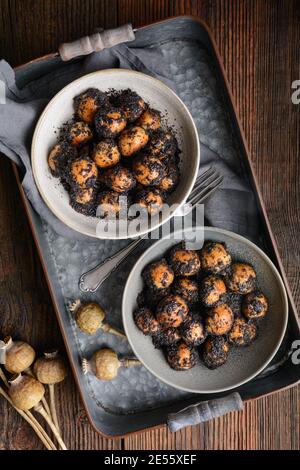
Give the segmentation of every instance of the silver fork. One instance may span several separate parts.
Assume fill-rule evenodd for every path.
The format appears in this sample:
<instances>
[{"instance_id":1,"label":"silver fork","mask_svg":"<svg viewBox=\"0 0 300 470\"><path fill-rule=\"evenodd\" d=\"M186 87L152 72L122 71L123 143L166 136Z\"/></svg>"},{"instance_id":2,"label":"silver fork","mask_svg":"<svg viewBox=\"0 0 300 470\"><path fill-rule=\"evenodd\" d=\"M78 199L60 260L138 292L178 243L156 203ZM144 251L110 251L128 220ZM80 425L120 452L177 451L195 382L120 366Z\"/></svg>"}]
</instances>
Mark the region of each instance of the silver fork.
<instances>
[{"instance_id":1,"label":"silver fork","mask_svg":"<svg viewBox=\"0 0 300 470\"><path fill-rule=\"evenodd\" d=\"M149 233L134 240L126 246L110 257L106 259L86 273L82 274L79 280L79 287L82 292L95 292L110 275L129 255L139 244L149 236ZM223 180L223 177L218 175L214 168L211 167L197 178L193 189L187 201L190 205L184 206L175 211L173 215L174 217L178 216L182 217L186 215L199 203L201 203L211 195L221 184Z\"/></svg>"}]
</instances>

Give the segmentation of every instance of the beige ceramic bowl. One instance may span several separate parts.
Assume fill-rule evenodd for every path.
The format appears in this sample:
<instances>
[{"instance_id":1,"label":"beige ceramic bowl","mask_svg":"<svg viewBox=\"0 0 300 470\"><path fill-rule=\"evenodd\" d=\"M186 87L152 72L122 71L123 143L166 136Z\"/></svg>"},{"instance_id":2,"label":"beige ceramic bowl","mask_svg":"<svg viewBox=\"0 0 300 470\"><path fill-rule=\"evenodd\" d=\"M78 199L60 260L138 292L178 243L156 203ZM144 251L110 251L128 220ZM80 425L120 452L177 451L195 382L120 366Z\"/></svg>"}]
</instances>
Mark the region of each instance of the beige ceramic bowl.
<instances>
[{"instance_id":1,"label":"beige ceramic bowl","mask_svg":"<svg viewBox=\"0 0 300 470\"><path fill-rule=\"evenodd\" d=\"M167 116L167 123L174 128L182 151L180 164L181 176L179 185L169 198L167 203L183 205L191 191L196 179L200 161L200 148L196 126L187 108L175 93L168 87L160 81L142 73L120 69L111 69L88 74L74 81L64 88L52 99L43 112L37 124L32 141L32 165L34 177L40 193L46 204L55 215L59 219L71 228L83 234L96 237L97 219L77 213L69 204L69 196L57 179L52 176L48 168L47 157L50 149L56 142L57 136L56 132L74 113L73 104L73 98L90 87L96 87L103 91L111 89L119 90L130 88L142 96L144 100ZM130 235L120 237L112 234L103 234L100 238L132 238L138 234L131 231ZM152 228L153 229L170 219L171 215L164 214L161 219L156 221ZM139 236L147 232L149 228L139 232Z\"/></svg>"},{"instance_id":2,"label":"beige ceramic bowl","mask_svg":"<svg viewBox=\"0 0 300 470\"><path fill-rule=\"evenodd\" d=\"M280 276L274 265L262 250L245 238L230 232L216 228L205 227L204 239L225 242L231 254L234 261L240 260L251 263L254 267L257 273L258 284L269 299L269 311L265 319L261 322L258 337L252 344L245 348L234 348L230 352L228 361L218 369L210 370L201 362L189 371L176 371L170 368L163 355L162 351L154 348L151 338L142 334L133 321L133 312L136 307L136 299L143 286L141 275L142 271L147 264L162 257L170 247L178 242L164 238L155 243L139 258L128 277L123 296L123 321L126 334L134 353L153 374L163 381L172 386L186 391L198 393L213 393L222 392L239 386L250 380L262 371L271 361L281 344L286 328L288 316L288 305L286 291Z\"/></svg>"}]
</instances>

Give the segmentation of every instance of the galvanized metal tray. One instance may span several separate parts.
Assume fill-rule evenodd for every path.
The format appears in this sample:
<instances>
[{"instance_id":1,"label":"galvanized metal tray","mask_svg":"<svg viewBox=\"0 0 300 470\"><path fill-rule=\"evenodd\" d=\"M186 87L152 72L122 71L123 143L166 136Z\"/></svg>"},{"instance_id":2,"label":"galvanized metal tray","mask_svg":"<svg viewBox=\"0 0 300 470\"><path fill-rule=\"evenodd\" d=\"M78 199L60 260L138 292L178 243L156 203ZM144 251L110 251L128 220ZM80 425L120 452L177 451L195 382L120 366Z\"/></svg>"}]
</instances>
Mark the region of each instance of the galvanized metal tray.
<instances>
[{"instance_id":1,"label":"galvanized metal tray","mask_svg":"<svg viewBox=\"0 0 300 470\"><path fill-rule=\"evenodd\" d=\"M213 397L205 395L197 395L179 391L159 381L143 367L122 370L116 380L106 383L82 374L80 364L83 356L88 357L100 346L108 345L122 354L131 354L127 341L102 333L89 338L78 331L71 313L67 307L68 302L79 297L78 281L80 274L128 243L128 241L105 241L90 239L73 241L57 235L50 227L46 225L32 209L24 194L18 169L13 166L45 274L76 381L87 413L91 423L98 432L109 437L118 437L164 424L170 412L175 412L187 406ZM201 133L202 142L218 153L231 156L238 166L242 166L256 201L257 219L260 226L260 244L280 270L289 295L289 324L285 340L270 367L253 380L237 389L243 400L250 400L296 384L300 378L300 366L293 365L290 358L292 340L300 338L297 315L256 181L242 130L238 119L221 60L208 27L199 19L191 17L178 17L137 29L135 42L130 43L130 47L154 47L161 51L166 75L171 73L181 97L189 108ZM96 294L80 298L98 300L107 311L111 323L121 329L121 302L123 286L137 255L138 251L129 258L128 262L115 272ZM51 54L16 69L17 83L24 84L55 67L63 66L57 54ZM139 250L143 251L151 241L147 241Z\"/></svg>"}]
</instances>

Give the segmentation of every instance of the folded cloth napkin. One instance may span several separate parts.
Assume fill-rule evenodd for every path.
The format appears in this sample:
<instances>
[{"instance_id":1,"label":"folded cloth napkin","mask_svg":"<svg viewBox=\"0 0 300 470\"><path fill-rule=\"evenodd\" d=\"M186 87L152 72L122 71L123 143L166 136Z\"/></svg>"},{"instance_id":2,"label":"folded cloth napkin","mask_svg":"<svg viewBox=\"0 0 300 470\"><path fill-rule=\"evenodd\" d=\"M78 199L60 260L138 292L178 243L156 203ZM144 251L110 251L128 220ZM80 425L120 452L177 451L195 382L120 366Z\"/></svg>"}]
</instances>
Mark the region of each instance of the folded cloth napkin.
<instances>
[{"instance_id":1,"label":"folded cloth napkin","mask_svg":"<svg viewBox=\"0 0 300 470\"><path fill-rule=\"evenodd\" d=\"M34 181L31 167L30 152L31 141L35 125L42 111L52 97L64 86L83 75L97 70L111 68L123 68L137 70L155 77L164 82L180 94L180 90L176 90L176 84L170 78L170 74L164 75L160 51L155 48L134 48L134 42L129 45L121 44L98 52L69 63L59 61L53 69L26 84L22 88L18 88L14 72L7 62L0 60L0 80L4 81L6 92L6 104L0 104L0 151L14 161L24 172L22 183L26 195L34 209L46 223L51 225L58 234L75 239L80 239L84 237L66 226L55 217L43 201L38 191ZM207 202L205 208L206 223L233 230L254 240L257 234L256 209L252 193L247 183L228 161L210 149L201 142L201 171L205 171L208 166L213 165L224 178L222 189L217 191Z\"/></svg>"}]
</instances>

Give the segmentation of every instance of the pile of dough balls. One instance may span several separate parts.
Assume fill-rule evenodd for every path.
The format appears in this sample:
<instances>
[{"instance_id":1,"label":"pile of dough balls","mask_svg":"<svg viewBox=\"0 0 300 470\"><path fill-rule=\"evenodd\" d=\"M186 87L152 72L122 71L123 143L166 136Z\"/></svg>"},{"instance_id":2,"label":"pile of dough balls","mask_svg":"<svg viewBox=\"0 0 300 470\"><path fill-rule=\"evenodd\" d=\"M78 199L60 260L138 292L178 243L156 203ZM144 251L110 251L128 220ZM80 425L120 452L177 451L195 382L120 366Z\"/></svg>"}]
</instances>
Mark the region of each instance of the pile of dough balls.
<instances>
[{"instance_id":1,"label":"pile of dough balls","mask_svg":"<svg viewBox=\"0 0 300 470\"><path fill-rule=\"evenodd\" d=\"M180 178L178 164L180 152L176 138L171 130L162 128L160 112L148 106L141 96L131 90L103 92L95 88L90 88L74 98L74 118L63 126L56 144L48 153L48 163L51 174L59 178L69 194L71 206L77 211L87 216L95 216L97 208L101 205L101 218L120 217L120 195L129 197L128 205L135 202L145 214L154 215L160 211L169 193L175 190Z\"/></svg>"},{"instance_id":2,"label":"pile of dough balls","mask_svg":"<svg viewBox=\"0 0 300 470\"><path fill-rule=\"evenodd\" d=\"M264 318L268 311L268 302L266 296L258 288L255 269L246 262L234 262L224 242L206 241L200 251L186 249L183 243L174 246L166 253L164 258L155 261L145 267L142 273L144 287L137 299L138 307L133 313L136 326L145 335L151 336L155 347L163 350L169 366L178 371L190 369L200 360L211 370L223 365L227 361L231 348L248 346L256 339L259 321Z\"/></svg>"}]
</instances>

